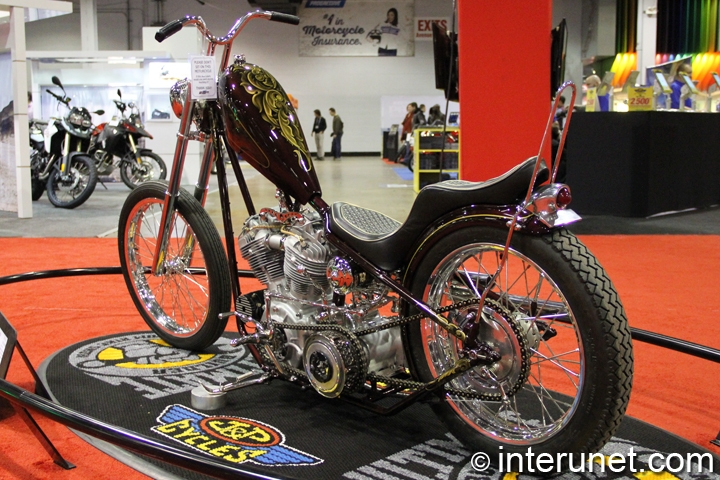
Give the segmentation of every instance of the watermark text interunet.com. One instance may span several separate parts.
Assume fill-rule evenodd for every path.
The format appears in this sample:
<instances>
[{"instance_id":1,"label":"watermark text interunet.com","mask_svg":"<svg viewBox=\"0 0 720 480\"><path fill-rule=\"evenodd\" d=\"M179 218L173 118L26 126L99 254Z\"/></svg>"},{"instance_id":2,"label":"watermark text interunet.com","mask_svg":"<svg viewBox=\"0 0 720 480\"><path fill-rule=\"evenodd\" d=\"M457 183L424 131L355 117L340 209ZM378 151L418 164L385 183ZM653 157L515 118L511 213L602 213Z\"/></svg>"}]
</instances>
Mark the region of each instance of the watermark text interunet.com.
<instances>
[{"instance_id":1,"label":"watermark text interunet.com","mask_svg":"<svg viewBox=\"0 0 720 480\"><path fill-rule=\"evenodd\" d=\"M665 454L661 453L643 454L643 461L639 461L638 456L632 447L626 454L615 453L607 456L600 453L586 453L576 454L559 452L555 454L533 452L530 446L525 453L509 452L503 452L501 445L498 460L498 466L500 472L513 471L520 473L534 473L571 472L575 473L598 472L604 473L608 471L616 473L627 472L635 473L649 471L656 473L663 472L675 473L682 472L713 472L713 459L710 453L691 453L683 454L675 453ZM474 453L471 459L471 465L474 470L484 473L490 466L490 456L484 452Z\"/></svg>"}]
</instances>

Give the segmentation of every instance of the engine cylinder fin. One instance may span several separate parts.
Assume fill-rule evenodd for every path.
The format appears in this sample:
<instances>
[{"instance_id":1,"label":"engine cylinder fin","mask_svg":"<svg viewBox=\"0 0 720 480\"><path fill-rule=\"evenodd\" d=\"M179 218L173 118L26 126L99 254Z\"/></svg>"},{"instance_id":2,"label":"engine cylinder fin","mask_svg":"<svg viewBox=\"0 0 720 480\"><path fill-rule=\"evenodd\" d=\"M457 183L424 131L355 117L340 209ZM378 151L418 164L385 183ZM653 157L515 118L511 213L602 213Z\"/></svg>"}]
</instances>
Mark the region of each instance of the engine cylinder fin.
<instances>
[{"instance_id":1,"label":"engine cylinder fin","mask_svg":"<svg viewBox=\"0 0 720 480\"><path fill-rule=\"evenodd\" d=\"M283 278L284 274L283 269L284 252L280 250L274 250L267 248L263 237L253 239L251 236L244 236L240 243L240 251L242 256L249 264L258 279L266 285Z\"/></svg>"}]
</instances>

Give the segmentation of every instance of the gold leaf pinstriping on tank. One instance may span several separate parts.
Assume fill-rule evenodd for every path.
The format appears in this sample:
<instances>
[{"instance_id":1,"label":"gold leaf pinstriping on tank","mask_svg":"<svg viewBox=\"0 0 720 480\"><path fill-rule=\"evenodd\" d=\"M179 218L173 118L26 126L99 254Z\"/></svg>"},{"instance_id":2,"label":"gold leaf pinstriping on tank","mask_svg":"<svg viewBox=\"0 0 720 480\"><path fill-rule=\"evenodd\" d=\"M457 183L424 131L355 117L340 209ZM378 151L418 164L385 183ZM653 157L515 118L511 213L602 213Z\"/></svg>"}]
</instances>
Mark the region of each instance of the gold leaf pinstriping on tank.
<instances>
[{"instance_id":1,"label":"gold leaf pinstriping on tank","mask_svg":"<svg viewBox=\"0 0 720 480\"><path fill-rule=\"evenodd\" d=\"M241 84L248 93L252 94L252 103L261 113L262 118L280 132L282 136L295 148L294 152L301 167L308 172L312 169L311 157L303 140L302 134L297 116L282 88L271 74L257 66L244 65L242 71Z\"/></svg>"}]
</instances>

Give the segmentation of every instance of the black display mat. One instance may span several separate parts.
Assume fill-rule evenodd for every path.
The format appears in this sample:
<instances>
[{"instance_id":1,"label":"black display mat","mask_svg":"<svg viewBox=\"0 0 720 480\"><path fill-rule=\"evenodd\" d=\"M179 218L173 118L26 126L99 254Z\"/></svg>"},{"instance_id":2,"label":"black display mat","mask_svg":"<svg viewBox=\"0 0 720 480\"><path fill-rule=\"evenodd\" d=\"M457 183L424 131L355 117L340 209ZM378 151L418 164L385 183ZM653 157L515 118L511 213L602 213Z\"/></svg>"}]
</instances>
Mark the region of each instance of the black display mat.
<instances>
[{"instance_id":1,"label":"black display mat","mask_svg":"<svg viewBox=\"0 0 720 480\"><path fill-rule=\"evenodd\" d=\"M325 399L312 390L281 381L230 392L224 409L201 413L191 406L190 390L201 382L216 383L228 381L245 372L258 369L248 351L231 347L227 338L223 338L201 355L169 347L151 333L130 333L92 339L68 347L56 353L43 364L41 374L53 397L58 403L101 420L175 446L188 449L225 463L273 477L307 479L392 479L396 478L437 479L503 479L506 474L490 469L481 474L473 469L469 462L472 454L456 441L427 405L419 403L392 417L383 417L337 400ZM645 423L626 417L616 436L601 450L605 455L626 454L633 447L639 465L653 453L709 453L700 447ZM584 478L638 478L629 473L600 472L579 474ZM682 478L720 479L718 475L706 470L699 472L676 474ZM189 479L197 476L169 466L160 466L167 471ZM713 471L718 472L720 458L713 456ZM578 474L567 473L567 478L578 478Z\"/></svg>"}]
</instances>

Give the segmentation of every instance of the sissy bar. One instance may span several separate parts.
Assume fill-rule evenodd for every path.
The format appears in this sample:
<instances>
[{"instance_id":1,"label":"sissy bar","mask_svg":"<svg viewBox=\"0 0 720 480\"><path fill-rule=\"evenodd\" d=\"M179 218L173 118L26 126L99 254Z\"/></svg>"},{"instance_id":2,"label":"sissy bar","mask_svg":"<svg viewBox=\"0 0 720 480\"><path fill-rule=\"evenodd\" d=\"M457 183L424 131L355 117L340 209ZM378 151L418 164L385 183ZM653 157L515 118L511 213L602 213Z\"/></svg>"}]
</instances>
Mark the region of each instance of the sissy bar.
<instances>
[{"instance_id":1,"label":"sissy bar","mask_svg":"<svg viewBox=\"0 0 720 480\"><path fill-rule=\"evenodd\" d=\"M519 220L528 210L536 210L531 208L534 199L533 192L540 168L543 161L543 153L552 135L552 126L559 103L561 95L568 87L572 92L569 104L567 117L556 155L554 159L549 183L552 188L555 181L562 153L576 98L577 88L573 82L569 81L561 85L557 92L550 111L544 134L542 138L533 173L524 201L518 206L515 214L508 224L509 229L502 256L497 270L488 283L481 296L479 304L483 306L489 292L506 265L508 253L513 235ZM540 216L544 212L536 212Z\"/></svg>"}]
</instances>

